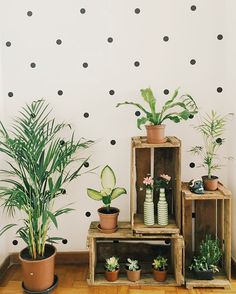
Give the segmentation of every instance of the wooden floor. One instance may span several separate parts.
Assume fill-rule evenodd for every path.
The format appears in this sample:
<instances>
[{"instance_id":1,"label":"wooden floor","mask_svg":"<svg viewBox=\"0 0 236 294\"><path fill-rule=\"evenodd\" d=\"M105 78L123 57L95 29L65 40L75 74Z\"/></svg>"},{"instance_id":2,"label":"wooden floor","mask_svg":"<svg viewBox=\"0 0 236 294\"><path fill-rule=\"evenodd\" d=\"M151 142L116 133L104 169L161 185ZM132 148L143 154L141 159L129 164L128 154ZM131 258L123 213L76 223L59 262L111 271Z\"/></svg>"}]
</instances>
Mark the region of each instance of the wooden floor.
<instances>
[{"instance_id":1,"label":"wooden floor","mask_svg":"<svg viewBox=\"0 0 236 294\"><path fill-rule=\"evenodd\" d=\"M56 272L59 278L59 283L57 289L54 290L53 294L121 294L185 294L190 293L194 294L211 293L236 293L236 277L233 278L232 283L232 290L216 289L210 289L196 288L192 290L188 290L183 287L167 287L135 286L98 286L88 286L86 280L87 275L88 267L87 265L57 265L56 268ZM14 294L23 293L21 289L21 269L19 265L13 265L8 271L4 278L4 280L0 282L0 294Z\"/></svg>"}]
</instances>

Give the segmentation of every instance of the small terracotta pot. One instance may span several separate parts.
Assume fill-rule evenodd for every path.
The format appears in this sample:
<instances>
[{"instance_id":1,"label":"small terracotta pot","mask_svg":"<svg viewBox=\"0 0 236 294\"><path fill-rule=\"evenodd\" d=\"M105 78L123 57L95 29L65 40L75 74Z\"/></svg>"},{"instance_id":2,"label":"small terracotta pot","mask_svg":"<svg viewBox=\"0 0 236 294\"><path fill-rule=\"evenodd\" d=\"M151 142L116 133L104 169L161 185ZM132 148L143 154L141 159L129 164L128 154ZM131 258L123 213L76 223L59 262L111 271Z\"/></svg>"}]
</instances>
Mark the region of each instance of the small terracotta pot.
<instances>
[{"instance_id":1,"label":"small terracotta pot","mask_svg":"<svg viewBox=\"0 0 236 294\"><path fill-rule=\"evenodd\" d=\"M119 269L113 272L105 271L105 277L107 281L112 282L116 281L118 279L119 273Z\"/></svg>"},{"instance_id":2,"label":"small terracotta pot","mask_svg":"<svg viewBox=\"0 0 236 294\"><path fill-rule=\"evenodd\" d=\"M160 271L153 269L153 274L155 281L160 282L164 282L167 278L167 270L165 271Z\"/></svg>"},{"instance_id":3,"label":"small terracotta pot","mask_svg":"<svg viewBox=\"0 0 236 294\"><path fill-rule=\"evenodd\" d=\"M147 135L147 143L154 144L158 144L166 142L165 131L165 125L146 125Z\"/></svg>"},{"instance_id":4,"label":"small terracotta pot","mask_svg":"<svg viewBox=\"0 0 236 294\"><path fill-rule=\"evenodd\" d=\"M204 188L205 190L209 191L213 191L217 190L218 186L218 177L214 176L212 176L210 180L208 177L209 176L204 176L202 177Z\"/></svg>"},{"instance_id":5,"label":"small terracotta pot","mask_svg":"<svg viewBox=\"0 0 236 294\"><path fill-rule=\"evenodd\" d=\"M126 269L127 275L129 281L135 282L139 280L140 280L141 270L141 269L135 271L131 271Z\"/></svg>"},{"instance_id":6,"label":"small terracotta pot","mask_svg":"<svg viewBox=\"0 0 236 294\"><path fill-rule=\"evenodd\" d=\"M110 213L107 212L106 208L103 207L98 209L98 212L100 220L100 228L105 231L109 231L109 233L116 231L117 227L117 221L119 213L119 209L114 207L110 207Z\"/></svg>"},{"instance_id":7,"label":"small terracotta pot","mask_svg":"<svg viewBox=\"0 0 236 294\"><path fill-rule=\"evenodd\" d=\"M37 260L28 259L29 253L28 247L24 249L20 252L19 256L20 262L21 260L23 278L24 288L30 291L41 292L48 289L53 285L54 281L54 275L55 261L56 249L53 245L46 244L45 251L45 255L49 257L43 259Z\"/></svg>"}]
</instances>

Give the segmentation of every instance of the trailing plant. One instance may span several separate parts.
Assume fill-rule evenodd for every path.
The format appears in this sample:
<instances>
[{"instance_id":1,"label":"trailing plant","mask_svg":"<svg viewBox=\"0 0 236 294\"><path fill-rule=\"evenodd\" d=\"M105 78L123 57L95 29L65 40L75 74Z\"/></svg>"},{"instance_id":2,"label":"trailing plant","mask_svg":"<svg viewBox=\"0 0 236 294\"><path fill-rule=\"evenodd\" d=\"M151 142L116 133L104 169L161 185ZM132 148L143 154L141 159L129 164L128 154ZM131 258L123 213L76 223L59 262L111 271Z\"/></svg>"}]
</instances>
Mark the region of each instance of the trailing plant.
<instances>
[{"instance_id":1,"label":"trailing plant","mask_svg":"<svg viewBox=\"0 0 236 294\"><path fill-rule=\"evenodd\" d=\"M220 168L222 166L218 164L219 159L217 153L219 149L225 141L225 139L221 137L224 133L227 120L226 116L222 116L218 114L212 110L210 114L206 114L202 119L199 125L194 128L202 135L204 144L192 147L189 151L196 155L200 155L203 161L203 163L199 166L206 168L208 177L210 180L212 177L212 172Z\"/></svg>"},{"instance_id":2,"label":"trailing plant","mask_svg":"<svg viewBox=\"0 0 236 294\"><path fill-rule=\"evenodd\" d=\"M6 185L0 186L0 198L7 213L14 217L17 210L21 212L23 216L22 223L17 231L18 236L28 245L29 252L33 259L40 259L44 257L46 242L54 243L62 238L49 236L49 229L53 224L57 229L58 225L57 218L61 215L69 212L73 209L67 206L62 208L55 208L54 205L57 199L66 193L66 185L80 176L85 163L89 159L80 157L80 151L88 148L93 142L82 139L76 140L73 132L67 140L60 135L61 131L70 130L71 126L65 123L56 123L55 119L50 118L50 112L49 105L43 100L38 100L26 105L20 112L19 116L15 118L12 131L8 132L2 123L0 123L0 152L4 153L8 159L8 169L0 171L5 177L0 181ZM2 233L12 226L8 225L3 228Z\"/></svg>"},{"instance_id":3,"label":"trailing plant","mask_svg":"<svg viewBox=\"0 0 236 294\"><path fill-rule=\"evenodd\" d=\"M136 271L140 269L140 265L138 264L138 260L134 260L129 258L128 257L126 265L128 270L132 271Z\"/></svg>"},{"instance_id":4,"label":"trailing plant","mask_svg":"<svg viewBox=\"0 0 236 294\"><path fill-rule=\"evenodd\" d=\"M142 113L145 115L137 119L137 126L140 130L142 125L148 123L148 122L153 125L160 125L166 120L171 120L177 123L182 120L186 120L193 117L198 111L198 108L193 98L189 94L185 94L178 97L179 89L176 89L174 93L170 99L168 99L160 109L160 112L157 111L156 106L157 101L154 96L150 87L145 89L141 89L141 94L145 102L148 103L150 110L148 110L138 103L125 101L125 102L116 104L116 108L122 105L131 105L135 106L142 111Z\"/></svg>"},{"instance_id":5,"label":"trailing plant","mask_svg":"<svg viewBox=\"0 0 236 294\"><path fill-rule=\"evenodd\" d=\"M91 198L98 201L102 201L108 213L110 210L110 206L112 201L118 197L122 195L127 193L125 189L120 187L115 187L116 183L116 177L114 172L110 166L106 165L102 170L100 176L102 189L99 191L89 188L87 190L87 195Z\"/></svg>"},{"instance_id":6,"label":"trailing plant","mask_svg":"<svg viewBox=\"0 0 236 294\"><path fill-rule=\"evenodd\" d=\"M119 258L114 256L111 257L106 259L105 262L105 270L111 272L113 272L119 269Z\"/></svg>"},{"instance_id":7,"label":"trailing plant","mask_svg":"<svg viewBox=\"0 0 236 294\"><path fill-rule=\"evenodd\" d=\"M157 256L153 261L153 263L152 264L154 269L160 271L166 271L168 266L168 260L165 258L161 256Z\"/></svg>"}]
</instances>

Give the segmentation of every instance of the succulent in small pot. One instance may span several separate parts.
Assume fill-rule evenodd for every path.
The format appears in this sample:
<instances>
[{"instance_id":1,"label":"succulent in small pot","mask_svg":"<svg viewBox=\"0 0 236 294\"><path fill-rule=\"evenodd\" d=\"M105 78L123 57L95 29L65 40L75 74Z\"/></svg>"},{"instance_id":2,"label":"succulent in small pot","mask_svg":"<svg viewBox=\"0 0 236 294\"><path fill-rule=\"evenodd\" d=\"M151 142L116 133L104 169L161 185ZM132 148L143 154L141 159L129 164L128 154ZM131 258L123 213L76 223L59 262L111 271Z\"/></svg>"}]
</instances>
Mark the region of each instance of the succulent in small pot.
<instances>
[{"instance_id":1,"label":"succulent in small pot","mask_svg":"<svg viewBox=\"0 0 236 294\"><path fill-rule=\"evenodd\" d=\"M117 280L119 275L119 266L120 268L119 262L119 258L114 256L111 257L106 259L105 262L105 266L104 264L105 270L105 277L108 281L113 282Z\"/></svg>"},{"instance_id":2,"label":"succulent in small pot","mask_svg":"<svg viewBox=\"0 0 236 294\"><path fill-rule=\"evenodd\" d=\"M144 101L148 103L150 110L148 110L142 106L138 103L133 102L129 102L117 103L116 107L123 105L131 105L135 106L142 111L142 113L145 115L137 119L137 126L140 130L143 123L146 127L147 133L147 142L153 144L157 144L166 142L165 131L165 125L162 123L167 120L171 120L177 123L182 120L186 120L193 117L198 111L198 108L193 98L189 94L185 94L178 97L179 90L177 88L171 98L167 100L161 108L159 113L156 109L156 100L150 87L145 89L141 89L141 94L144 99Z\"/></svg>"},{"instance_id":3,"label":"succulent in small pot","mask_svg":"<svg viewBox=\"0 0 236 294\"><path fill-rule=\"evenodd\" d=\"M167 278L168 260L165 258L161 256L157 256L153 261L152 265L153 267L153 271L154 279L158 282L164 282Z\"/></svg>"},{"instance_id":4,"label":"succulent in small pot","mask_svg":"<svg viewBox=\"0 0 236 294\"><path fill-rule=\"evenodd\" d=\"M127 193L125 188L119 187L115 187L116 183L116 177L114 172L110 166L106 165L102 170L100 175L102 190L98 191L90 188L87 189L87 195L91 198L95 200L103 202L104 206L98 209L98 213L100 218L100 224L99 229L106 233L110 233L114 232L117 228L117 220L119 212L119 208L111 207L111 202L118 197L122 195Z\"/></svg>"},{"instance_id":5,"label":"succulent in small pot","mask_svg":"<svg viewBox=\"0 0 236 294\"><path fill-rule=\"evenodd\" d=\"M195 146L190 149L190 152L196 155L199 155L202 159L202 164L198 167L204 167L207 171L207 175L202 177L205 190L212 191L217 190L218 184L218 177L212 174L215 170L220 169L222 165L219 164L219 159L218 152L221 147L226 140L222 137L225 131L226 123L228 117L217 114L213 109L210 114L206 114L201 120L199 125L194 127L202 136L204 144Z\"/></svg>"},{"instance_id":6,"label":"succulent in small pot","mask_svg":"<svg viewBox=\"0 0 236 294\"><path fill-rule=\"evenodd\" d=\"M129 281L135 282L139 280L140 279L141 271L141 267L138 262L138 260L136 260L128 258L127 261L126 266L127 276Z\"/></svg>"}]
</instances>

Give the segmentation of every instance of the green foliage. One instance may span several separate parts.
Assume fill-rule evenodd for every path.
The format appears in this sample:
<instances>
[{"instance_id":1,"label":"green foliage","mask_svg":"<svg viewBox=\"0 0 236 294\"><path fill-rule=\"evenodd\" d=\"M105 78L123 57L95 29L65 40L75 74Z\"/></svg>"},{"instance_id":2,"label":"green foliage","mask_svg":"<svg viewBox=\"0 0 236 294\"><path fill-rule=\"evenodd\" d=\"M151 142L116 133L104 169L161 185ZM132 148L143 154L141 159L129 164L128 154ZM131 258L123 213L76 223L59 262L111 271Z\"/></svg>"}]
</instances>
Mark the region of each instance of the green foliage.
<instances>
[{"instance_id":1,"label":"green foliage","mask_svg":"<svg viewBox=\"0 0 236 294\"><path fill-rule=\"evenodd\" d=\"M106 259L105 262L105 267L106 271L113 272L117 270L118 268L119 270L119 258L118 258L114 256L111 257Z\"/></svg>"},{"instance_id":2,"label":"green foliage","mask_svg":"<svg viewBox=\"0 0 236 294\"><path fill-rule=\"evenodd\" d=\"M94 200L100 201L101 200L108 211L109 211L112 200L113 200L122 195L127 193L125 189L120 187L115 188L116 183L116 179L114 171L112 170L110 166L106 165L102 170L100 176L102 189L103 190L99 191L89 188L87 190L87 195Z\"/></svg>"},{"instance_id":3,"label":"green foliage","mask_svg":"<svg viewBox=\"0 0 236 294\"><path fill-rule=\"evenodd\" d=\"M140 269L140 267L138 263L138 260L134 260L129 258L128 257L126 265L128 270L132 271L136 271Z\"/></svg>"},{"instance_id":4,"label":"green foliage","mask_svg":"<svg viewBox=\"0 0 236 294\"><path fill-rule=\"evenodd\" d=\"M0 152L4 153L8 159L8 169L0 171L5 177L0 181L6 184L0 187L0 198L7 213L14 217L17 210L21 212L23 216L22 224L17 231L19 235L28 246L31 255L33 259L41 258L44 256L45 244L48 240L53 243L62 238L56 237L49 237L48 234L51 224L58 228L57 217L63 214L70 212L72 209L68 207L54 209L54 204L57 198L66 193L66 185L80 176L85 162L89 159L79 158L79 151L88 148L93 142L82 139L76 140L73 132L68 139L62 138L59 132L72 129L69 124L62 123L58 124L55 120L50 118L50 110L44 100L38 100L26 105L20 112L19 117L15 118L12 132L8 132L2 123L0 123Z\"/></svg>"},{"instance_id":5,"label":"green foliage","mask_svg":"<svg viewBox=\"0 0 236 294\"><path fill-rule=\"evenodd\" d=\"M213 239L210 235L206 235L205 240L202 240L199 251L199 256L193 258L193 262L190 266L190 270L201 271L206 271L211 270L215 272L219 271L217 266L222 256L222 251L220 247L220 242L217 238Z\"/></svg>"},{"instance_id":6,"label":"green foliage","mask_svg":"<svg viewBox=\"0 0 236 294\"><path fill-rule=\"evenodd\" d=\"M182 120L187 120L190 116L195 115L198 111L197 105L194 100L190 95L186 94L178 97L178 89L176 89L174 93L170 99L166 101L159 112L157 112L156 107L156 100L150 87L146 89L141 89L141 94L145 102L149 104L150 111L145 108L139 104L134 102L129 102L117 103L116 107L123 105L134 105L143 112L145 116L141 117L137 119L137 127L140 129L143 124L149 123L153 125L159 125L163 123L167 119L174 121L176 124Z\"/></svg>"},{"instance_id":7,"label":"green foliage","mask_svg":"<svg viewBox=\"0 0 236 294\"><path fill-rule=\"evenodd\" d=\"M159 271L163 271L167 270L168 264L168 260L161 256L159 256L154 259L152 264L154 269Z\"/></svg>"},{"instance_id":8,"label":"green foliage","mask_svg":"<svg viewBox=\"0 0 236 294\"><path fill-rule=\"evenodd\" d=\"M199 125L194 128L203 136L204 146L196 146L191 148L190 150L193 154L201 156L203 162L200 166L207 169L208 178L211 179L213 171L218 169L222 166L218 164L219 159L217 153L219 149L225 141L225 139L220 137L224 134L226 123L226 116L222 116L217 114L213 109L210 114L206 114L202 119Z\"/></svg>"}]
</instances>

